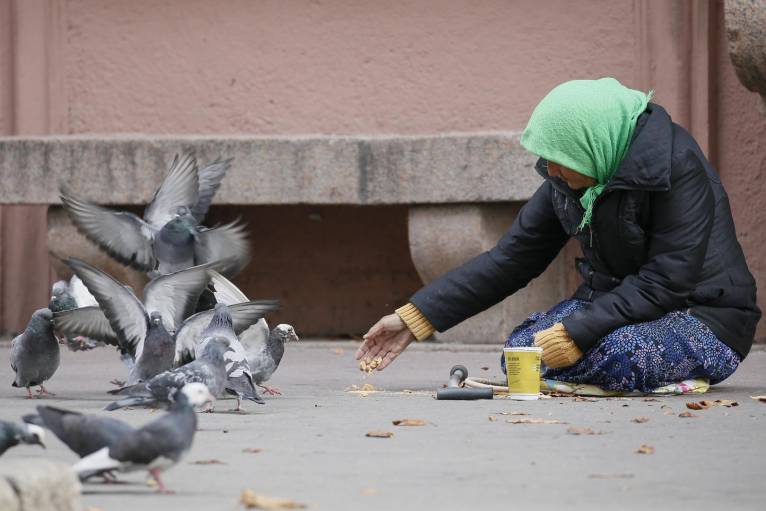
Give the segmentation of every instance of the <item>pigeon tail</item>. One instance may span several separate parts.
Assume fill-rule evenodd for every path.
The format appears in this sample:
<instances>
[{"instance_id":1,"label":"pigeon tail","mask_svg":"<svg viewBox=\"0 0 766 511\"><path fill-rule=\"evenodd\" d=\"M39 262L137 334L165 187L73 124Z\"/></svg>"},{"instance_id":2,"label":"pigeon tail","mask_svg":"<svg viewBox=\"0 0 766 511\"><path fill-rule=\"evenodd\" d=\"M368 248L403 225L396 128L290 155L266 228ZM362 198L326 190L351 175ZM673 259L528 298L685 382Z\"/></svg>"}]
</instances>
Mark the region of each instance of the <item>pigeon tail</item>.
<instances>
[{"instance_id":1,"label":"pigeon tail","mask_svg":"<svg viewBox=\"0 0 766 511\"><path fill-rule=\"evenodd\" d=\"M134 397L138 394L141 394L142 390L144 395L148 396L149 394L144 382L143 382L132 385L124 386L117 389L107 391L108 394L113 395L130 395Z\"/></svg>"},{"instance_id":2,"label":"pigeon tail","mask_svg":"<svg viewBox=\"0 0 766 511\"><path fill-rule=\"evenodd\" d=\"M42 427L46 427L44 423L41 416L37 414L28 414L21 417L24 423L35 425Z\"/></svg>"},{"instance_id":3,"label":"pigeon tail","mask_svg":"<svg viewBox=\"0 0 766 511\"><path fill-rule=\"evenodd\" d=\"M83 458L72 467L75 472L81 481L104 472L115 470L120 468L120 462L110 457L108 446L101 449Z\"/></svg>"},{"instance_id":4,"label":"pigeon tail","mask_svg":"<svg viewBox=\"0 0 766 511\"><path fill-rule=\"evenodd\" d=\"M133 406L149 406L157 403L157 401L154 397L146 396L132 396L111 403L105 406L103 410L112 411L122 408Z\"/></svg>"}]
</instances>

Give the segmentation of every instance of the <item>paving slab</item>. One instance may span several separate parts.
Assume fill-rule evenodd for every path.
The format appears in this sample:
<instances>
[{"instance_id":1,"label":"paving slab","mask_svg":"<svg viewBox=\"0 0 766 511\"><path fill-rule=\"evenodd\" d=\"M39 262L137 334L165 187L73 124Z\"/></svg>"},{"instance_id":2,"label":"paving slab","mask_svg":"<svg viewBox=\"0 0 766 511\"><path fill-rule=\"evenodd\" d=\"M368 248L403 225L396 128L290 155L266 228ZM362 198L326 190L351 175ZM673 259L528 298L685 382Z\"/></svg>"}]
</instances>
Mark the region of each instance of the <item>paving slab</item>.
<instances>
[{"instance_id":1,"label":"paving slab","mask_svg":"<svg viewBox=\"0 0 766 511\"><path fill-rule=\"evenodd\" d=\"M271 383L281 389L284 395L267 398L267 405L246 404L247 413L226 412L234 401L219 401L216 414L199 414L199 429L190 455L163 478L176 495L159 495L147 485L145 473L121 474L122 484L85 483L83 503L107 511L164 510L236 510L243 489L304 503L312 510L364 509L369 510L562 509L762 509L766 500L766 405L748 397L766 393L766 351L754 350L735 375L705 396L662 397L650 402L641 398L580 401L562 397L530 402L502 401L435 401L433 391L444 383L451 365L462 362L473 375L497 376L500 348L483 346L416 344L384 372L362 377L353 360L356 342L302 342L288 346L283 365ZM22 390L10 388L11 372L6 362L0 366L0 407L2 419L13 419L30 412L40 402L96 414L109 401L110 379L126 376L114 350L100 349L85 353L62 352L62 366L47 387L58 395L48 399L28 401ZM34 446L20 446L8 451L2 459L43 458L71 463L77 458L53 437L46 451ZM695 418L680 418L686 402L702 399L735 399L740 406L694 411ZM162 413L136 409L110 413L135 425L146 423ZM414 417L429 422L421 427L393 427L391 420ZM567 424L510 424L516 418L556 419ZM364 395L346 390L367 383L385 391ZM569 427L592 428L596 435L573 435L566 432ZM385 439L365 437L372 430L391 431L395 436ZM643 443L654 447L654 454L635 453ZM0 356L7 361L9 349L0 347ZM648 422L633 422L635 417L648 417ZM215 464L193 463L217 459Z\"/></svg>"}]
</instances>

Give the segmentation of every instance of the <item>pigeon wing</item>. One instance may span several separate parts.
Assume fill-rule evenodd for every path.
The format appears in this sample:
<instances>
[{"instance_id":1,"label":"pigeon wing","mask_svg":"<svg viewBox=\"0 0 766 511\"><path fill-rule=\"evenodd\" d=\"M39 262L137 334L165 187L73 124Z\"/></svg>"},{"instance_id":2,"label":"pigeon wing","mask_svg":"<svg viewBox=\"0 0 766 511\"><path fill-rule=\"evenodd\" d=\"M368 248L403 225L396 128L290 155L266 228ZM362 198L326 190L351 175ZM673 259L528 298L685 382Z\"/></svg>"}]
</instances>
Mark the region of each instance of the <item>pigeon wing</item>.
<instances>
[{"instance_id":1,"label":"pigeon wing","mask_svg":"<svg viewBox=\"0 0 766 511\"><path fill-rule=\"evenodd\" d=\"M234 276L246 266L250 259L250 249L246 234L244 224L234 222L209 229L201 230L198 234L194 248L195 252L195 261L199 264L220 261L227 262L218 268L219 272L228 277Z\"/></svg>"},{"instance_id":2,"label":"pigeon wing","mask_svg":"<svg viewBox=\"0 0 766 511\"><path fill-rule=\"evenodd\" d=\"M209 272L214 295L217 303L221 303L227 305L238 303L248 302L249 300L245 294L231 281L216 271L211 270Z\"/></svg>"},{"instance_id":3,"label":"pigeon wing","mask_svg":"<svg viewBox=\"0 0 766 511\"><path fill-rule=\"evenodd\" d=\"M99 340L108 344L121 347L122 345L103 312L98 306L91 306L54 313L54 329L61 335L68 337L72 337L81 336Z\"/></svg>"},{"instance_id":4,"label":"pigeon wing","mask_svg":"<svg viewBox=\"0 0 766 511\"><path fill-rule=\"evenodd\" d=\"M233 158L225 160L217 160L198 172L199 188L198 199L191 211L192 214L199 224L202 223L207 213L213 198L231 165Z\"/></svg>"},{"instance_id":5,"label":"pigeon wing","mask_svg":"<svg viewBox=\"0 0 766 511\"><path fill-rule=\"evenodd\" d=\"M112 329L125 344L124 348L136 358L140 356L140 351L148 330L148 318L144 307L132 291L104 272L76 258L71 258L66 262L97 300Z\"/></svg>"},{"instance_id":6,"label":"pigeon wing","mask_svg":"<svg viewBox=\"0 0 766 511\"><path fill-rule=\"evenodd\" d=\"M37 411L45 426L73 451L81 457L86 456L104 447L110 446L135 429L123 422L113 418L101 417L93 415L87 415L51 406L38 406Z\"/></svg>"},{"instance_id":7,"label":"pigeon wing","mask_svg":"<svg viewBox=\"0 0 766 511\"><path fill-rule=\"evenodd\" d=\"M176 333L176 353L174 363L176 367L195 358L195 347L202 339L202 334L209 324L214 314L214 309L195 314L185 321ZM259 300L229 305L229 311L232 317L234 331L237 335L262 318L268 313L279 309L279 302L275 300Z\"/></svg>"},{"instance_id":8,"label":"pigeon wing","mask_svg":"<svg viewBox=\"0 0 766 511\"><path fill-rule=\"evenodd\" d=\"M87 289L77 275L73 275L70 280L69 284L70 294L74 297L77 307L97 306L97 302L95 298Z\"/></svg>"},{"instance_id":9,"label":"pigeon wing","mask_svg":"<svg viewBox=\"0 0 766 511\"><path fill-rule=\"evenodd\" d=\"M174 218L178 207L184 206L190 209L196 205L198 201L199 186L198 179L198 169L196 159L191 153L186 153L181 156L176 155L170 167L169 172L164 181L145 210L144 215L144 220L158 230Z\"/></svg>"},{"instance_id":10,"label":"pigeon wing","mask_svg":"<svg viewBox=\"0 0 766 511\"><path fill-rule=\"evenodd\" d=\"M163 322L166 328L173 331L179 328L182 322L194 312L200 295L205 288L210 278L207 267L202 265L158 277L150 282L144 289L144 295L146 310L150 312L157 311L162 315Z\"/></svg>"},{"instance_id":11,"label":"pigeon wing","mask_svg":"<svg viewBox=\"0 0 766 511\"><path fill-rule=\"evenodd\" d=\"M146 272L153 270L156 266L157 262L153 252L152 242L154 235L154 230L136 215L126 212L113 211L75 197L63 189L60 195L62 202L74 224L81 233L116 260L135 269Z\"/></svg>"}]
</instances>

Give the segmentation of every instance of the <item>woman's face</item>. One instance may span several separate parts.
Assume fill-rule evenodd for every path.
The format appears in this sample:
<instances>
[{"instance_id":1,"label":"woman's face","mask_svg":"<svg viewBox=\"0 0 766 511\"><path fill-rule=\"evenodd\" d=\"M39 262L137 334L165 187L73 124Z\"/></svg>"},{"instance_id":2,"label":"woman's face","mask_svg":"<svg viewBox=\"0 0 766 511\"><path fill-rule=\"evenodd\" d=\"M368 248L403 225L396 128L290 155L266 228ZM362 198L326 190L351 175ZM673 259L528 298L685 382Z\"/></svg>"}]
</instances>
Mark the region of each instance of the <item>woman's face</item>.
<instances>
[{"instance_id":1,"label":"woman's face","mask_svg":"<svg viewBox=\"0 0 766 511\"><path fill-rule=\"evenodd\" d=\"M553 177L557 177L563 180L569 188L576 190L588 188L597 184L597 180L579 173L573 170L558 164L551 161L547 161L548 174Z\"/></svg>"}]
</instances>

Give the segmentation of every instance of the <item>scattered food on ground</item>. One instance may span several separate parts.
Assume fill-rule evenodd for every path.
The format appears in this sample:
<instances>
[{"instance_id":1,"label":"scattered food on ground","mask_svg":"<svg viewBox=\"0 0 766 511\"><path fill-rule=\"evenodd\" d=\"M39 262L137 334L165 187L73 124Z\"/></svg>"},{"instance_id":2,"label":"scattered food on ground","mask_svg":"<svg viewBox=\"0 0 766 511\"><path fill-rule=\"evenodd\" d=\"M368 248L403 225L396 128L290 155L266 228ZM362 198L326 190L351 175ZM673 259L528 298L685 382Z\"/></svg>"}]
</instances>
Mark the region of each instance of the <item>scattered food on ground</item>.
<instances>
[{"instance_id":1,"label":"scattered food on ground","mask_svg":"<svg viewBox=\"0 0 766 511\"><path fill-rule=\"evenodd\" d=\"M394 432L382 431L371 431L365 434L366 437L377 438L390 438L394 436Z\"/></svg>"},{"instance_id":2,"label":"scattered food on ground","mask_svg":"<svg viewBox=\"0 0 766 511\"><path fill-rule=\"evenodd\" d=\"M491 415L487 417L490 422L495 422L497 419L497 417L493 415Z\"/></svg>"},{"instance_id":3,"label":"scattered food on ground","mask_svg":"<svg viewBox=\"0 0 766 511\"><path fill-rule=\"evenodd\" d=\"M651 446L646 444L642 444L635 453L642 454L654 454L655 450L655 448Z\"/></svg>"},{"instance_id":4,"label":"scattered food on ground","mask_svg":"<svg viewBox=\"0 0 766 511\"><path fill-rule=\"evenodd\" d=\"M581 428L572 426L572 427L567 428L567 433L573 435L601 435L605 433L600 431L595 431L590 428Z\"/></svg>"},{"instance_id":5,"label":"scattered food on ground","mask_svg":"<svg viewBox=\"0 0 766 511\"><path fill-rule=\"evenodd\" d=\"M760 395L756 396L750 396L751 398L761 402L766 403L766 395Z\"/></svg>"},{"instance_id":6,"label":"scattered food on ground","mask_svg":"<svg viewBox=\"0 0 766 511\"><path fill-rule=\"evenodd\" d=\"M697 402L687 402L686 407L693 410L701 410L709 408L716 406L733 407L739 406L739 402L731 400L725 400L719 399L717 400L704 400Z\"/></svg>"},{"instance_id":7,"label":"scattered food on ground","mask_svg":"<svg viewBox=\"0 0 766 511\"><path fill-rule=\"evenodd\" d=\"M700 416L690 413L692 412L683 412L678 415L681 418L697 418Z\"/></svg>"},{"instance_id":8,"label":"scattered food on ground","mask_svg":"<svg viewBox=\"0 0 766 511\"><path fill-rule=\"evenodd\" d=\"M649 418L645 416L640 416L633 419L632 422L639 423L645 423L649 421Z\"/></svg>"},{"instance_id":9,"label":"scattered food on ground","mask_svg":"<svg viewBox=\"0 0 766 511\"><path fill-rule=\"evenodd\" d=\"M363 359L359 362L359 366L360 370L369 374L379 366L382 361L382 357L376 357L368 361Z\"/></svg>"},{"instance_id":10,"label":"scattered food on ground","mask_svg":"<svg viewBox=\"0 0 766 511\"><path fill-rule=\"evenodd\" d=\"M345 351L343 348L336 348L332 351L337 355L343 355Z\"/></svg>"},{"instance_id":11,"label":"scattered food on ground","mask_svg":"<svg viewBox=\"0 0 766 511\"><path fill-rule=\"evenodd\" d=\"M392 424L396 426L424 426L428 422L422 419L416 419L406 418L404 419L392 420Z\"/></svg>"},{"instance_id":12,"label":"scattered food on ground","mask_svg":"<svg viewBox=\"0 0 766 511\"><path fill-rule=\"evenodd\" d=\"M594 402L599 401L597 400L599 399L590 397L582 396L575 396L573 400L573 401L578 402Z\"/></svg>"},{"instance_id":13,"label":"scattered food on ground","mask_svg":"<svg viewBox=\"0 0 766 511\"><path fill-rule=\"evenodd\" d=\"M506 422L513 424L568 424L565 422L554 419L529 418L523 418L521 419L517 419L507 420Z\"/></svg>"},{"instance_id":14,"label":"scattered food on ground","mask_svg":"<svg viewBox=\"0 0 766 511\"><path fill-rule=\"evenodd\" d=\"M265 509L269 510L278 509L304 509L308 506L288 499L276 498L258 494L249 489L244 489L240 497L240 503L247 509Z\"/></svg>"}]
</instances>

